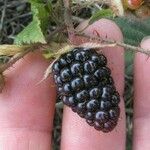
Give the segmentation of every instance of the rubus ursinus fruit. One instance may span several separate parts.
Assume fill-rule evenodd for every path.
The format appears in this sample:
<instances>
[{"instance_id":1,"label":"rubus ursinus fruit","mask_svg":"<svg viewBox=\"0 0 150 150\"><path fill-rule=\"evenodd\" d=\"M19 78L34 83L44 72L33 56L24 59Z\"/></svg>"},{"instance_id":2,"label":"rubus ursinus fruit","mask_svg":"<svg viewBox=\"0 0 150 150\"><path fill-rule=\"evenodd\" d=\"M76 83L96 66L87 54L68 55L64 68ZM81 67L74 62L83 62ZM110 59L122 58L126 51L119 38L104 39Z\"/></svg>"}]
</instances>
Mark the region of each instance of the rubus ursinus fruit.
<instances>
[{"instance_id":1,"label":"rubus ursinus fruit","mask_svg":"<svg viewBox=\"0 0 150 150\"><path fill-rule=\"evenodd\" d=\"M64 104L68 106L81 117L84 118L89 125L94 127L96 130L100 130L104 132L109 132L113 130L117 124L120 113L120 109L118 105L120 101L120 97L118 93L115 88L113 79L111 76L111 70L107 66L107 61L106 57L102 54L98 54L95 50L90 48L76 47L70 51L61 55L57 61L53 65L53 70L55 82L57 86L58 95L62 100Z\"/></svg>"},{"instance_id":2,"label":"rubus ursinus fruit","mask_svg":"<svg viewBox=\"0 0 150 150\"><path fill-rule=\"evenodd\" d=\"M139 8L144 2L144 0L123 0L123 5L127 8L132 9L130 10L135 10Z\"/></svg>"}]
</instances>

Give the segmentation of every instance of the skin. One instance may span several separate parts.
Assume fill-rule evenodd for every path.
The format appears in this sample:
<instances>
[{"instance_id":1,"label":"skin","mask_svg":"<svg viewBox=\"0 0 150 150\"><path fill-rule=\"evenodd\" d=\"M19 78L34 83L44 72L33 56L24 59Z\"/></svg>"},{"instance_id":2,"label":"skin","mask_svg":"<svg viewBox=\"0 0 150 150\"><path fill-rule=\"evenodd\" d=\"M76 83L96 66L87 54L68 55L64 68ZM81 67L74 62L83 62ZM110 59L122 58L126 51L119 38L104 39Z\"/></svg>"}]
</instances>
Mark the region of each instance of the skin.
<instances>
[{"instance_id":1,"label":"skin","mask_svg":"<svg viewBox=\"0 0 150 150\"><path fill-rule=\"evenodd\" d=\"M64 108L63 124L62 133L62 140L61 149L64 150L82 150L80 149L96 150L103 149L105 146L105 149L109 149L111 146L111 150L117 150L124 149L125 141L125 120L123 98L122 100L121 98L121 103L120 105L122 110L121 113L119 123L115 130L107 134L97 131L93 128L87 125L87 123L76 114L75 114L67 107ZM112 75L114 79L116 87L120 94L122 98L124 85L124 55L123 48L118 47L116 48L109 48L103 49L103 52L108 59L108 65L111 69L112 71ZM122 40L122 35L120 29L112 22L108 20L104 19L103 19L99 21L98 21L91 26L86 29L85 32L86 34L91 36L95 36L95 31L99 33L101 35L100 36L109 38L117 40ZM79 39L77 36L77 40L75 37L75 42L80 44L85 42L85 40L83 39ZM79 27L78 30L84 28L85 25L86 27L87 22L83 22ZM116 144L119 142L121 144ZM115 50L116 52L113 51ZM68 145L69 142L69 147Z\"/></svg>"},{"instance_id":2,"label":"skin","mask_svg":"<svg viewBox=\"0 0 150 150\"><path fill-rule=\"evenodd\" d=\"M6 80L6 84L2 94L0 94L0 149L5 150L51 150L51 135L52 131L56 94L56 88L52 76L40 84L37 83L43 78L43 74L49 63L45 61L39 53L31 53L19 61L8 70L5 72ZM111 48L103 49L103 53L108 57L108 65L112 70L112 75L114 79L116 87L121 96L121 101L120 105L121 109L121 115L117 127L110 133L105 134L95 130L87 125L84 120L74 113L67 107L64 108L61 143L61 150L82 150L86 149L91 150L112 150L125 150L125 120L124 101L122 97L124 86L124 52L123 48L118 47L116 48ZM150 125L149 121L150 119L149 112L150 108L149 102L150 98L149 89L150 91L150 86L149 70L150 62L145 55L138 53L135 58L134 75L135 73L134 80L135 78L134 87L135 88L134 111L134 150L150 150L150 141L149 143L150 134L148 128ZM103 19L98 21L86 29L85 33L89 35L93 36L93 30L96 30L99 34L101 36L117 40L122 41L122 35L120 30L114 22L104 19ZM144 48L150 48L150 39L146 39L140 44ZM79 44L84 41L77 37L73 40ZM79 28L81 28L86 24L82 23Z\"/></svg>"},{"instance_id":3,"label":"skin","mask_svg":"<svg viewBox=\"0 0 150 150\"><path fill-rule=\"evenodd\" d=\"M149 127L150 125L150 117L149 113L150 107L149 102L150 104L150 80L149 76L150 72L149 68L150 64L150 61L146 55L137 53L135 58L134 67L134 85L135 89L134 100L134 138L133 146L135 150L140 150L144 149L145 150L149 150L150 148L150 141L149 143L150 135ZM144 38L146 39L141 42L141 47L145 48L146 49L150 49L150 38Z\"/></svg>"}]
</instances>

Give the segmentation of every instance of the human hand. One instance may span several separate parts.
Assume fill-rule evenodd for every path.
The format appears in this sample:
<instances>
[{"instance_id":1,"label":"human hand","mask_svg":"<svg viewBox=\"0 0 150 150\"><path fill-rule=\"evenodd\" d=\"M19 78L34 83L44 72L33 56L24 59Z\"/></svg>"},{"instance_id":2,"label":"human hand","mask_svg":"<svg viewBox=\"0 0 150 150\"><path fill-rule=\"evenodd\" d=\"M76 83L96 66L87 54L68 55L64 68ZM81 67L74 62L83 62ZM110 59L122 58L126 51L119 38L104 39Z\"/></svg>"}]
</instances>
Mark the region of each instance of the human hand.
<instances>
[{"instance_id":1,"label":"human hand","mask_svg":"<svg viewBox=\"0 0 150 150\"><path fill-rule=\"evenodd\" d=\"M37 84L41 79L48 64L40 55L39 53L32 53L15 64L14 67L5 72L6 78L6 84L2 94L0 94L0 150L51 150L51 136L53 125L54 107L55 109L56 90L52 76L40 84ZM123 98L122 98L124 86L124 53L123 48L119 47L115 48L107 48L103 50L108 59L108 66L111 68L116 87L121 96L121 101L120 105L121 111L120 119L116 128L111 133L104 133L97 131L86 123L84 119L80 118L77 114L73 113L66 105L64 108L61 143L61 150L82 150L86 149L91 150L125 150L125 114ZM150 150L149 134L150 135L148 128L149 126L149 120L150 118L148 114L150 106L148 105L150 97L149 91L150 89L149 82L150 84L149 72L148 68L150 64L149 60L147 60L147 56L138 53L135 58L134 75L135 98L134 109L134 150ZM101 36L117 40L122 40L122 35L118 27L112 22L103 18L102 20L98 21L85 30L86 34L90 34L92 37L93 30L97 30ZM150 48L150 38L141 43L142 48Z\"/></svg>"}]
</instances>

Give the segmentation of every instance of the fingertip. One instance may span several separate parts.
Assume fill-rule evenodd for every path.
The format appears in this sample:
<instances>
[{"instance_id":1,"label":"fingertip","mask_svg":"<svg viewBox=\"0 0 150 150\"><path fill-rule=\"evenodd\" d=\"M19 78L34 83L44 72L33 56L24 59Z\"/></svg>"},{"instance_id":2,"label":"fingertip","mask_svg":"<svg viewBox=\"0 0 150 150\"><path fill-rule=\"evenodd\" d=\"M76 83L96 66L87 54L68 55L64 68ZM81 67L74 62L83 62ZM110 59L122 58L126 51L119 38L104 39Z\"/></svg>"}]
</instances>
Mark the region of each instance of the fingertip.
<instances>
[{"instance_id":1,"label":"fingertip","mask_svg":"<svg viewBox=\"0 0 150 150\"><path fill-rule=\"evenodd\" d=\"M80 24L79 25L76 29L78 31L83 31L86 35L90 35L92 37L99 36L107 39L107 38L112 40L121 41L123 40L123 36L121 31L120 29L114 21L107 19L101 19L99 20L94 22L93 24L89 25L89 20L84 21ZM88 40L82 37L77 36L74 40L73 43L76 44L80 44L85 43L85 42L90 40L89 38Z\"/></svg>"},{"instance_id":2,"label":"fingertip","mask_svg":"<svg viewBox=\"0 0 150 150\"><path fill-rule=\"evenodd\" d=\"M92 31L96 30L100 33L98 34L104 38L112 38L112 40L115 39L113 40L121 41L123 40L123 36L121 31L120 29L114 21L107 19L101 19L95 22L84 31L87 32L87 35L89 31L92 32L89 30L94 30ZM95 36L96 32L95 34L93 32L94 37ZM99 29L100 27L100 31Z\"/></svg>"},{"instance_id":3,"label":"fingertip","mask_svg":"<svg viewBox=\"0 0 150 150\"><path fill-rule=\"evenodd\" d=\"M135 66L135 70L137 66L138 68L139 64L141 66L142 64L142 68L145 67L143 68L147 67L148 64L149 66L149 56L143 53L140 52L136 53L134 62ZM140 45L141 47L142 48L148 51L150 51L150 36L146 36L148 37L143 38L143 40L142 40Z\"/></svg>"}]
</instances>

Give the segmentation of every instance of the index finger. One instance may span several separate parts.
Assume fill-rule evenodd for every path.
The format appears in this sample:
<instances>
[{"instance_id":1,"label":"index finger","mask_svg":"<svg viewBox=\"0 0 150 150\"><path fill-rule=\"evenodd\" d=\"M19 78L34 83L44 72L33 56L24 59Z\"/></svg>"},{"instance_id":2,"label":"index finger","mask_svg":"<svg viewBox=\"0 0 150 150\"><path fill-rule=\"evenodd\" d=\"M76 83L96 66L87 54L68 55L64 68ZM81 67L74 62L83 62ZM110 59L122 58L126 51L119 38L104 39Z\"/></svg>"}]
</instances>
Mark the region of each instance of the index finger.
<instances>
[{"instance_id":1,"label":"index finger","mask_svg":"<svg viewBox=\"0 0 150 150\"><path fill-rule=\"evenodd\" d=\"M124 150L125 148L125 122L124 103L122 97L124 86L124 56L123 49L119 47L117 47L113 48L103 49L103 52L106 56L108 60L108 65L111 69L112 71L112 75L114 79L116 87L119 92L121 96L121 101L120 105L121 109L121 116L117 126L116 129L109 133L103 133L99 131L97 131L92 127L91 127L86 123L84 119L80 118L77 114L73 113L70 108L66 107L64 108L63 121L62 133L61 148L63 150L81 150L85 149L92 150L98 150L100 149L109 150L111 146L111 150ZM93 36L93 30L95 30L103 37L114 38L112 39L118 40L122 40L122 35L119 29L116 25L116 24L111 21L105 19L101 19L90 26L85 30L85 34ZM80 25L82 26L84 23Z\"/></svg>"}]
</instances>

